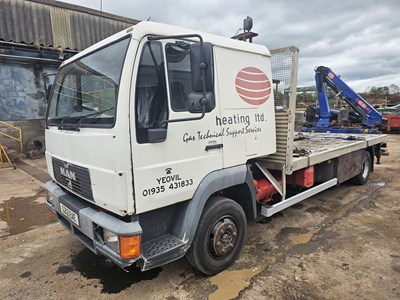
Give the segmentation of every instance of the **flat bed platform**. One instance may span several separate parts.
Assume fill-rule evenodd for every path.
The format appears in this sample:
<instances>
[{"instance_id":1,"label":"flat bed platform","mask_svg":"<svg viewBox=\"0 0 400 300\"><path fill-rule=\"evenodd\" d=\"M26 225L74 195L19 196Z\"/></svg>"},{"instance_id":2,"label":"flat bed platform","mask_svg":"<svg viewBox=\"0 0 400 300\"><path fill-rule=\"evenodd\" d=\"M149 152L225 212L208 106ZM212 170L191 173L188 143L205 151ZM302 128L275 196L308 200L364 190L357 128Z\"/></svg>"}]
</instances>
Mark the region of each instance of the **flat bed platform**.
<instances>
[{"instance_id":1,"label":"flat bed platform","mask_svg":"<svg viewBox=\"0 0 400 300\"><path fill-rule=\"evenodd\" d=\"M303 133L299 136L303 138L294 141L292 163L293 171L297 170L326 161L357 150L362 149L385 142L386 140L386 135L382 134L343 134L321 133Z\"/></svg>"},{"instance_id":2,"label":"flat bed platform","mask_svg":"<svg viewBox=\"0 0 400 300\"><path fill-rule=\"evenodd\" d=\"M285 184L282 185L274 179L273 175L267 169L281 170L287 174L291 174L295 171L333 159L341 156L347 154L386 142L386 135L382 134L347 134L317 133L302 133L296 135L293 144L291 144L293 151L286 151L287 162L280 165L275 161L268 158L259 159L256 164L267 178L270 180L282 196L282 201L272 205L263 205L261 211L262 215L269 217L278 212L310 197L335 185L339 182L337 178L331 178L302 192L288 198L286 198L286 191Z\"/></svg>"}]
</instances>

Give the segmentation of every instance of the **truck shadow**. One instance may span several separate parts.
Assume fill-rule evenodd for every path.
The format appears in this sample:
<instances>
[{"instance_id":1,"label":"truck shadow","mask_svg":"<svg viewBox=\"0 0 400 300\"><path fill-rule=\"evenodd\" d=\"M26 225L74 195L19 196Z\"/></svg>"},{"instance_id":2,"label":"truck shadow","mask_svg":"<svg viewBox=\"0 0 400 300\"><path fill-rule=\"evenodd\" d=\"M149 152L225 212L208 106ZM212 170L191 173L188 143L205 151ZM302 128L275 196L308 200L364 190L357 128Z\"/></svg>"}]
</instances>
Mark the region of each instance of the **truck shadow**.
<instances>
[{"instance_id":1,"label":"truck shadow","mask_svg":"<svg viewBox=\"0 0 400 300\"><path fill-rule=\"evenodd\" d=\"M128 267L125 271L104 257L96 255L88 249L85 249L80 252L72 259L72 263L75 270L81 273L86 279L98 279L102 285L101 293L113 294L118 293L136 283L147 280L151 280L157 277L162 270L162 268L156 268L142 273L138 267Z\"/></svg>"}]
</instances>

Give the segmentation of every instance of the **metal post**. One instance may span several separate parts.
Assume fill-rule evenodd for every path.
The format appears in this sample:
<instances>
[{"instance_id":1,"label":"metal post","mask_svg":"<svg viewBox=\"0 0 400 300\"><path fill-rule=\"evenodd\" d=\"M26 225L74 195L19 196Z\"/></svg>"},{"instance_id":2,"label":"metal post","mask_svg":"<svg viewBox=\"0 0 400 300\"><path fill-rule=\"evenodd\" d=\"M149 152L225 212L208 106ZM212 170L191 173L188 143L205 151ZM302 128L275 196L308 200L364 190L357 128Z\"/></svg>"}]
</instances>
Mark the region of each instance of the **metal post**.
<instances>
[{"instance_id":1,"label":"metal post","mask_svg":"<svg viewBox=\"0 0 400 300\"><path fill-rule=\"evenodd\" d=\"M7 134L3 132L0 132L0 136L1 135L8 137L12 139L20 142L21 154L23 153L23 149L22 134L22 129L14 126L2 121L0 121L0 124L2 124L6 126L14 129L18 131L19 133L19 139L10 135Z\"/></svg>"},{"instance_id":2,"label":"metal post","mask_svg":"<svg viewBox=\"0 0 400 300\"><path fill-rule=\"evenodd\" d=\"M21 154L23 154L23 149L22 134L22 129L19 129L19 138L20 142Z\"/></svg>"}]
</instances>

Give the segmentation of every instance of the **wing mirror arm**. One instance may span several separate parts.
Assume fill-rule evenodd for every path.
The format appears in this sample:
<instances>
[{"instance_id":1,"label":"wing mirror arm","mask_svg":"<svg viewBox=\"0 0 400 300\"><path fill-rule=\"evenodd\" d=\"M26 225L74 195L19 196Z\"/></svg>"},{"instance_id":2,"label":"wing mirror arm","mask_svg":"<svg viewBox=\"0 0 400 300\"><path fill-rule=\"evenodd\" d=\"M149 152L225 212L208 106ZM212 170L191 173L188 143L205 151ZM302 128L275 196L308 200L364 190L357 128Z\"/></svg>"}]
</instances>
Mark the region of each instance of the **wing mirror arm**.
<instances>
[{"instance_id":1,"label":"wing mirror arm","mask_svg":"<svg viewBox=\"0 0 400 300\"><path fill-rule=\"evenodd\" d=\"M206 97L202 97L202 99L200 99L200 101L202 112L201 110L201 115L196 117L185 118L166 120L162 121L160 125L161 127L165 126L163 125L169 123L181 122L198 120L203 119L206 113L207 103L208 105L208 100Z\"/></svg>"},{"instance_id":2,"label":"wing mirror arm","mask_svg":"<svg viewBox=\"0 0 400 300\"><path fill-rule=\"evenodd\" d=\"M189 109L190 112L195 113L201 112L201 115L196 117L167 120L162 121L160 125L162 127L168 123L191 121L203 119L207 111L213 96L210 91L213 90L213 83L211 74L207 74L207 70L212 67L208 65L206 61L206 56L210 65L211 63L211 44L203 42L202 36L198 34L186 34L184 35L160 36L149 36L148 40L178 39L193 38L199 39L199 46L196 50L199 60L191 62L192 74L196 64L197 64L200 74L200 82L196 80L192 81L193 90L201 93L201 100L192 99L193 107L195 102L196 102L200 105L201 111L198 111L199 109L195 107L193 110ZM205 55L205 46L208 46L207 51L207 55ZM207 81L206 77L210 77ZM193 97L197 97L194 94Z\"/></svg>"}]
</instances>

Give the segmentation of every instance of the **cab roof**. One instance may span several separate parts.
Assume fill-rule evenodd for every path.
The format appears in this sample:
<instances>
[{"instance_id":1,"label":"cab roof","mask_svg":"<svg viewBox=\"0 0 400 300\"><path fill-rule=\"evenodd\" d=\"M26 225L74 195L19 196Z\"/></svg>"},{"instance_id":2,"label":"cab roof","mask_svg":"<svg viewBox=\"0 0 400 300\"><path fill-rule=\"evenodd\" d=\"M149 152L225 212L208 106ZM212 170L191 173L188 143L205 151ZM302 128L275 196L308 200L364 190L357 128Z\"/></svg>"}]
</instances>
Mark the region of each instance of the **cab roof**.
<instances>
[{"instance_id":1,"label":"cab roof","mask_svg":"<svg viewBox=\"0 0 400 300\"><path fill-rule=\"evenodd\" d=\"M270 56L270 52L265 46L236 40L229 38L207 33L176 26L159 23L148 21L143 21L109 37L89 47L64 63L67 63L76 60L87 54L123 37L128 34L132 34L132 38L140 41L143 37L151 35L166 36L192 34L200 34L203 38L204 42L209 42L216 46L241 51L253 53L265 56ZM192 41L197 41L194 37Z\"/></svg>"}]
</instances>

